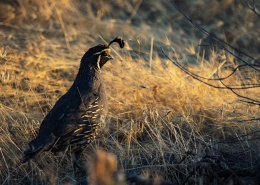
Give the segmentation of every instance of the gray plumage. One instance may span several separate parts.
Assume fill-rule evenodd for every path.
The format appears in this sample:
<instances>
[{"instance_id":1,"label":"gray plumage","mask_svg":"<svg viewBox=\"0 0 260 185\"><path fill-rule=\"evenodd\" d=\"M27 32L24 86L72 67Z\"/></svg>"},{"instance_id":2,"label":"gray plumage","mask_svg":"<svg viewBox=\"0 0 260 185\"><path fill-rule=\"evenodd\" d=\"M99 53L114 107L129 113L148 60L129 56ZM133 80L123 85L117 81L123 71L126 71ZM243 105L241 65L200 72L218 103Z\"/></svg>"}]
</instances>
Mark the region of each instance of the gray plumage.
<instances>
[{"instance_id":1,"label":"gray plumage","mask_svg":"<svg viewBox=\"0 0 260 185\"><path fill-rule=\"evenodd\" d=\"M80 153L85 148L87 144L94 140L97 135L100 126L104 121L107 109L107 98L105 89L100 72L101 67L109 60L111 59L109 45L113 42L118 42L121 48L125 45L121 38L116 38L107 45L98 45L88 50L84 55L81 60L79 71L73 84L66 94L63 95L56 103L52 109L47 115L42 122L37 137L29 143L29 148L24 153L23 163L35 158L34 157L42 151L47 151L58 152L65 151L69 145L71 152Z\"/></svg>"}]
</instances>

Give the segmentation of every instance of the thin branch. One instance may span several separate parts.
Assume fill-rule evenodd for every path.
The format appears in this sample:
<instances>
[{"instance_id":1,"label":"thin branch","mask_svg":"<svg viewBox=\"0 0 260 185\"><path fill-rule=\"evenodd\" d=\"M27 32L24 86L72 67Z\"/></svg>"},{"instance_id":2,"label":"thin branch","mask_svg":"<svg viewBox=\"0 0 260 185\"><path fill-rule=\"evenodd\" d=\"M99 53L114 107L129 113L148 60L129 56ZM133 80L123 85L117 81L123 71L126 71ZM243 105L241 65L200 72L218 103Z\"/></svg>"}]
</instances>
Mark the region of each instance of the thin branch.
<instances>
[{"instance_id":1,"label":"thin branch","mask_svg":"<svg viewBox=\"0 0 260 185\"><path fill-rule=\"evenodd\" d=\"M234 93L234 94L243 99L249 100L251 102L255 104L260 105L260 101L255 100L251 98L244 96L241 95L234 91L234 88L232 88L228 86L221 80L220 79L221 84ZM219 77L218 73L217 74Z\"/></svg>"},{"instance_id":2,"label":"thin branch","mask_svg":"<svg viewBox=\"0 0 260 185\"><path fill-rule=\"evenodd\" d=\"M177 10L178 11L194 26L207 36L221 49L232 55L244 63L244 64L237 67L227 76L223 78L220 78L218 74L218 67L217 70L217 74L218 78L216 79L211 79L213 78L208 79L204 77L202 77L191 72L182 66L181 66L176 57L176 61L174 61L167 56L163 50L163 54L179 68L186 73L195 79L211 87L222 89L227 89L229 90L237 96L247 102L251 104L260 105L260 101L244 96L243 96L235 91L235 90L240 89L244 89L255 88L260 87L260 84L245 84L238 86L231 86L224 83L223 80L228 78L234 74L238 68L248 66L260 73L260 69L258 69L259 65L250 64L243 59L239 56L241 54L247 57L252 60L256 61L256 59L230 45L224 41L220 39L213 34L210 33L206 30L200 26L191 19L178 8L172 0L170 1ZM217 80L224 86L216 86L202 80ZM239 53L237 54L233 52L225 46L227 46L235 51Z\"/></svg>"},{"instance_id":3,"label":"thin branch","mask_svg":"<svg viewBox=\"0 0 260 185\"><path fill-rule=\"evenodd\" d=\"M217 86L209 83L202 80L203 79L210 80L204 77L202 77L196 74L191 72L188 69L184 68L176 59L176 62L171 59L164 51L165 50L161 49L163 54L164 54L165 57L169 60L176 66L187 74L189 75L193 78L211 87L212 87L220 89L228 89L224 86ZM238 89L244 89L255 88L260 87L260 84L246 84L249 86L242 86L238 87L232 86L231 85L232 89L240 90ZM215 79L218 80L223 80L223 78L217 78L219 79Z\"/></svg>"},{"instance_id":4,"label":"thin branch","mask_svg":"<svg viewBox=\"0 0 260 185\"><path fill-rule=\"evenodd\" d=\"M260 15L257 8L256 9L255 0L252 2L254 2L253 5L249 5L251 4L246 0L244 0L244 1L249 8L260 18Z\"/></svg>"},{"instance_id":5,"label":"thin branch","mask_svg":"<svg viewBox=\"0 0 260 185\"><path fill-rule=\"evenodd\" d=\"M206 30L200 26L196 23L179 9L173 1L173 0L169 1L172 3L176 10L180 12L188 21L203 33L209 37L212 40L221 48L227 52L241 61L257 71L260 72L260 70L256 68L244 60L236 54L231 51L224 46L226 45L234 50L240 54L242 54L247 57L254 61L256 61L256 59L240 50L232 46L224 41L225 40L220 39L213 34L210 33Z\"/></svg>"}]
</instances>

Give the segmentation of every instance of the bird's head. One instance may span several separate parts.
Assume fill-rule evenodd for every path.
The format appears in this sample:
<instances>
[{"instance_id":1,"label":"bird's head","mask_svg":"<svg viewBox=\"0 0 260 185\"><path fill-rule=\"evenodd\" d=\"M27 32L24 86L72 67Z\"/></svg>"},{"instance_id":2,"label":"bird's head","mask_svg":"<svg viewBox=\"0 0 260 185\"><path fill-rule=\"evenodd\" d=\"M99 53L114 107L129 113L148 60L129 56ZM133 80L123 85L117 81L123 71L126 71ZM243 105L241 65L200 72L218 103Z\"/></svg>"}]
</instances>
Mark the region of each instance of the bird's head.
<instances>
[{"instance_id":1,"label":"bird's head","mask_svg":"<svg viewBox=\"0 0 260 185\"><path fill-rule=\"evenodd\" d=\"M117 42L121 48L123 48L125 44L123 39L118 37L113 40L107 45L101 45L101 44L91 48L86 52L82 59L82 61L86 61L88 66L93 67L99 70L106 62L113 58L110 54L110 46L113 42ZM85 65L84 63L83 65Z\"/></svg>"}]
</instances>

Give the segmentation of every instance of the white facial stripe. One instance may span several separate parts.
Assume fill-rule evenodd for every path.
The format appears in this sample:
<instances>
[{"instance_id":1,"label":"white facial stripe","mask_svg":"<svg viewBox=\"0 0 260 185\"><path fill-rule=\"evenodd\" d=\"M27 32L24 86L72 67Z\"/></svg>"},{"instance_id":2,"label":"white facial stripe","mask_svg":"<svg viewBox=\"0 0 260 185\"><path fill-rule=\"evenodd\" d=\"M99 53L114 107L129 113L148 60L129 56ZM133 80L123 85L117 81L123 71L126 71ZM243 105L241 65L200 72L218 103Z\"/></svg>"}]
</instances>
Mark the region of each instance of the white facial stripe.
<instances>
[{"instance_id":1,"label":"white facial stripe","mask_svg":"<svg viewBox=\"0 0 260 185\"><path fill-rule=\"evenodd\" d=\"M99 55L98 57L97 66L99 70L100 68L100 63L101 55Z\"/></svg>"},{"instance_id":2,"label":"white facial stripe","mask_svg":"<svg viewBox=\"0 0 260 185\"><path fill-rule=\"evenodd\" d=\"M93 55L103 55L101 54L105 53L111 49L108 48L106 49L104 49L99 52L97 52Z\"/></svg>"}]
</instances>

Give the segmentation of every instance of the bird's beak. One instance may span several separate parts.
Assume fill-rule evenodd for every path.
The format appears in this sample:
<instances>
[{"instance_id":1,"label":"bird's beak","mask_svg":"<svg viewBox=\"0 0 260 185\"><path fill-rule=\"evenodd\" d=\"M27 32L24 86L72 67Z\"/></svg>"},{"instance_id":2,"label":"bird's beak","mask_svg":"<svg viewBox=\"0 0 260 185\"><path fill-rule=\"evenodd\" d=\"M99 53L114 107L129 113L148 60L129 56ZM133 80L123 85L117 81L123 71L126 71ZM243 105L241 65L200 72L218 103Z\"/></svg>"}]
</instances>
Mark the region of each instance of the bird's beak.
<instances>
[{"instance_id":1,"label":"bird's beak","mask_svg":"<svg viewBox=\"0 0 260 185\"><path fill-rule=\"evenodd\" d=\"M110 53L110 48L109 50L104 56L108 58L109 60L113 59L113 57Z\"/></svg>"},{"instance_id":2,"label":"bird's beak","mask_svg":"<svg viewBox=\"0 0 260 185\"><path fill-rule=\"evenodd\" d=\"M109 60L112 60L113 59L113 55L112 57L110 53L110 48L106 48L108 49L105 49L103 54L100 56L105 57Z\"/></svg>"},{"instance_id":3,"label":"bird's beak","mask_svg":"<svg viewBox=\"0 0 260 185\"><path fill-rule=\"evenodd\" d=\"M110 55L108 56L109 60L112 60L114 58Z\"/></svg>"}]
</instances>

